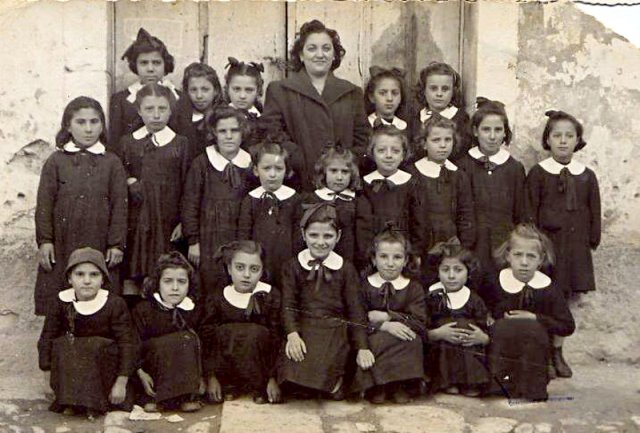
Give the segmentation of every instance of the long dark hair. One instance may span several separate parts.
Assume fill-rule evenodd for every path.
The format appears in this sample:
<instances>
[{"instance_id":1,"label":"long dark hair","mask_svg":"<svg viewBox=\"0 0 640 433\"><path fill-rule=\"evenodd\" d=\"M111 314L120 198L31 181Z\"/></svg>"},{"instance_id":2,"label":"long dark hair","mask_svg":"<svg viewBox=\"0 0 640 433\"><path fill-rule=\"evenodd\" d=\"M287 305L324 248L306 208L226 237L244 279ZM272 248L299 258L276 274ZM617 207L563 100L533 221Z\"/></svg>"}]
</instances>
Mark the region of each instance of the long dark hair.
<instances>
[{"instance_id":1,"label":"long dark hair","mask_svg":"<svg viewBox=\"0 0 640 433\"><path fill-rule=\"evenodd\" d=\"M86 96L81 96L74 99L68 103L64 110L61 122L61 127L57 134L55 139L57 147L62 147L72 139L71 133L68 131L74 114L81 109L92 109L96 111L102 123L103 129L98 139L104 144L107 144L105 116L102 106L97 100Z\"/></svg>"}]
</instances>

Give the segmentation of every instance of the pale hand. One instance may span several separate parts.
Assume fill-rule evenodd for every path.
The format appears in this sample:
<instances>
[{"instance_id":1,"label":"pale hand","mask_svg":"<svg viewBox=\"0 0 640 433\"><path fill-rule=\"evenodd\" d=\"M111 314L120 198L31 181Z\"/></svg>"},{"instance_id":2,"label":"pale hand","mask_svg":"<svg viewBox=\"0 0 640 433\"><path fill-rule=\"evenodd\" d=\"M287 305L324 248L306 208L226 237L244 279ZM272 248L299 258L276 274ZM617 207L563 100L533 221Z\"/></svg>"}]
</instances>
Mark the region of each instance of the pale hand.
<instances>
[{"instance_id":1,"label":"pale hand","mask_svg":"<svg viewBox=\"0 0 640 433\"><path fill-rule=\"evenodd\" d=\"M488 345L489 341L489 336L480 328L473 324L468 324L472 329L463 340L462 346Z\"/></svg>"},{"instance_id":2,"label":"pale hand","mask_svg":"<svg viewBox=\"0 0 640 433\"><path fill-rule=\"evenodd\" d=\"M404 324L400 322L384 322L380 328L380 330L387 332L392 335L401 340L406 341L411 341L415 339L416 335L414 331Z\"/></svg>"},{"instance_id":3,"label":"pale hand","mask_svg":"<svg viewBox=\"0 0 640 433\"><path fill-rule=\"evenodd\" d=\"M188 258L194 265L194 266L198 267L200 263L200 247L199 243L195 243L197 244L190 245L188 251Z\"/></svg>"},{"instance_id":4,"label":"pale hand","mask_svg":"<svg viewBox=\"0 0 640 433\"><path fill-rule=\"evenodd\" d=\"M304 359L307 352L306 346L303 340L297 332L293 332L287 335L287 341L285 349L286 354L288 358L296 362L302 362Z\"/></svg>"},{"instance_id":5,"label":"pale hand","mask_svg":"<svg viewBox=\"0 0 640 433\"><path fill-rule=\"evenodd\" d=\"M138 369L137 373L146 394L151 397L155 397L154 382L151 376L142 369Z\"/></svg>"},{"instance_id":6,"label":"pale hand","mask_svg":"<svg viewBox=\"0 0 640 433\"><path fill-rule=\"evenodd\" d=\"M107 250L106 258L106 262L109 268L110 267L114 267L118 265L122 262L124 253L123 252L123 251L116 247L114 247Z\"/></svg>"},{"instance_id":7,"label":"pale hand","mask_svg":"<svg viewBox=\"0 0 640 433\"><path fill-rule=\"evenodd\" d=\"M182 229L181 223L179 223L174 229L172 233L170 238L170 242L175 242L179 241L183 238Z\"/></svg>"},{"instance_id":8,"label":"pale hand","mask_svg":"<svg viewBox=\"0 0 640 433\"><path fill-rule=\"evenodd\" d=\"M125 399L126 395L126 388L128 377L124 376L118 376L112 388L109 396L109 400L112 404L117 405L123 403Z\"/></svg>"},{"instance_id":9,"label":"pale hand","mask_svg":"<svg viewBox=\"0 0 640 433\"><path fill-rule=\"evenodd\" d=\"M458 345L462 344L470 332L470 331L458 328L456 328L457 324L456 322L451 322L433 330L429 331L428 335L430 340L437 341L443 340L452 344Z\"/></svg>"},{"instance_id":10,"label":"pale hand","mask_svg":"<svg viewBox=\"0 0 640 433\"><path fill-rule=\"evenodd\" d=\"M39 249L39 263L42 268L47 272L51 272L54 264L56 264L54 247L53 243L42 243Z\"/></svg>"},{"instance_id":11,"label":"pale hand","mask_svg":"<svg viewBox=\"0 0 640 433\"><path fill-rule=\"evenodd\" d=\"M372 310L368 312L368 320L373 323L376 324L389 321L391 319L389 314L386 312L378 310Z\"/></svg>"},{"instance_id":12,"label":"pale hand","mask_svg":"<svg viewBox=\"0 0 640 433\"><path fill-rule=\"evenodd\" d=\"M357 364L361 369L366 370L372 367L375 362L375 358L371 350L367 349L360 349L357 354L356 361Z\"/></svg>"}]
</instances>

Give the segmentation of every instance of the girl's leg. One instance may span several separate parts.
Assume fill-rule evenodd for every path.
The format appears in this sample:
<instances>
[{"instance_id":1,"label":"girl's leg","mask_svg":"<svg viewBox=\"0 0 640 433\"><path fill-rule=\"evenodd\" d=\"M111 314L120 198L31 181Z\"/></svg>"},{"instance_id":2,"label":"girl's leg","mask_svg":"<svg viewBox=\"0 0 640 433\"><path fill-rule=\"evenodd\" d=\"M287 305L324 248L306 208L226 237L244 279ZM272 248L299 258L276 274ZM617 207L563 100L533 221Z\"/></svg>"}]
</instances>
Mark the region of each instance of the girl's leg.
<instances>
[{"instance_id":1,"label":"girl's leg","mask_svg":"<svg viewBox=\"0 0 640 433\"><path fill-rule=\"evenodd\" d=\"M381 404L385 402L386 398L385 385L375 385L368 389L365 393L365 397L370 403L375 404Z\"/></svg>"},{"instance_id":2,"label":"girl's leg","mask_svg":"<svg viewBox=\"0 0 640 433\"><path fill-rule=\"evenodd\" d=\"M572 377L572 371L570 367L565 360L562 353L562 349L564 340L564 337L557 336L553 336L553 346L552 359L555 370L558 377L564 378L568 378Z\"/></svg>"}]
</instances>

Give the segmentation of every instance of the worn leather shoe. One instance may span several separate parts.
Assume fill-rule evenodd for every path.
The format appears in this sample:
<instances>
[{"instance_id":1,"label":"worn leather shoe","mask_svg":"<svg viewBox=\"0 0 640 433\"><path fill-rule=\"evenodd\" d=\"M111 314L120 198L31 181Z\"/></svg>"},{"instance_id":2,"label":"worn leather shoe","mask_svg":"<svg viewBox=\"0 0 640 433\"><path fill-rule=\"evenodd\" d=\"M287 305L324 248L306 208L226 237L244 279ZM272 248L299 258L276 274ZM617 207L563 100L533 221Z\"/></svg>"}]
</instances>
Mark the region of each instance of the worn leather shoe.
<instances>
[{"instance_id":1,"label":"worn leather shoe","mask_svg":"<svg viewBox=\"0 0 640 433\"><path fill-rule=\"evenodd\" d=\"M555 368L557 376L563 378L568 378L572 377L572 371L571 369L565 360L562 353L562 347L555 347L553 351L553 357L552 355L553 364Z\"/></svg>"}]
</instances>

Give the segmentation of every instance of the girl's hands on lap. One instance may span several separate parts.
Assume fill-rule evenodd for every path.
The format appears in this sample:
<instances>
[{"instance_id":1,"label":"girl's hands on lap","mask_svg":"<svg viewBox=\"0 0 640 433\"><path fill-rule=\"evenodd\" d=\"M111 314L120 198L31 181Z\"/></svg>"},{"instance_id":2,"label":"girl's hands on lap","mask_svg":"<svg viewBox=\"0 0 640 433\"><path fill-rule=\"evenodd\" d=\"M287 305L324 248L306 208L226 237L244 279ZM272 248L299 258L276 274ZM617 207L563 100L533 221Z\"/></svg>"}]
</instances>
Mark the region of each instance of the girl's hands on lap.
<instances>
[{"instance_id":1,"label":"girl's hands on lap","mask_svg":"<svg viewBox=\"0 0 640 433\"><path fill-rule=\"evenodd\" d=\"M413 341L416 337L416 333L412 330L406 325L400 322L395 322L385 322L381 325L380 329L392 335L401 340L406 341Z\"/></svg>"},{"instance_id":2,"label":"girl's hands on lap","mask_svg":"<svg viewBox=\"0 0 640 433\"><path fill-rule=\"evenodd\" d=\"M302 362L304 359L307 352L306 346L303 340L297 332L293 332L287 335L287 341L285 349L286 354L289 359L298 362Z\"/></svg>"},{"instance_id":3,"label":"girl's hands on lap","mask_svg":"<svg viewBox=\"0 0 640 433\"><path fill-rule=\"evenodd\" d=\"M465 338L464 337L462 345L464 346L487 345L489 342L489 338L487 334L480 328L473 324L469 324L473 331L468 332Z\"/></svg>"},{"instance_id":4,"label":"girl's hands on lap","mask_svg":"<svg viewBox=\"0 0 640 433\"><path fill-rule=\"evenodd\" d=\"M200 247L199 243L195 243L197 244L190 245L188 251L188 259L192 262L194 266L198 267L200 263Z\"/></svg>"},{"instance_id":5,"label":"girl's hands on lap","mask_svg":"<svg viewBox=\"0 0 640 433\"><path fill-rule=\"evenodd\" d=\"M118 265L122 262L124 253L123 252L123 251L116 247L114 247L107 250L106 258L106 262L109 268L110 267L114 267Z\"/></svg>"},{"instance_id":6,"label":"girl's hands on lap","mask_svg":"<svg viewBox=\"0 0 640 433\"><path fill-rule=\"evenodd\" d=\"M387 312L378 310L372 310L368 312L368 320L371 322L376 324L389 321L391 318L389 314Z\"/></svg>"},{"instance_id":7,"label":"girl's hands on lap","mask_svg":"<svg viewBox=\"0 0 640 433\"><path fill-rule=\"evenodd\" d=\"M56 263L55 256L55 252L53 243L42 243L39 249L39 263L42 268L47 272L51 272L54 264Z\"/></svg>"},{"instance_id":8,"label":"girl's hands on lap","mask_svg":"<svg viewBox=\"0 0 640 433\"><path fill-rule=\"evenodd\" d=\"M537 316L533 313L525 310L512 310L505 313L504 317L508 319L518 319L523 320L521 319L536 320Z\"/></svg>"},{"instance_id":9,"label":"girl's hands on lap","mask_svg":"<svg viewBox=\"0 0 640 433\"><path fill-rule=\"evenodd\" d=\"M180 241L183 237L182 230L182 226L180 222L174 229L172 233L170 238L170 242L175 242Z\"/></svg>"},{"instance_id":10,"label":"girl's hands on lap","mask_svg":"<svg viewBox=\"0 0 640 433\"><path fill-rule=\"evenodd\" d=\"M126 395L126 388L128 377L124 376L118 376L112 388L109 396L109 400L112 404L117 405L123 403L125 399Z\"/></svg>"},{"instance_id":11,"label":"girl's hands on lap","mask_svg":"<svg viewBox=\"0 0 640 433\"><path fill-rule=\"evenodd\" d=\"M357 364L361 369L366 370L372 367L375 362L375 358L371 350L367 349L360 349L357 354L356 361Z\"/></svg>"},{"instance_id":12,"label":"girl's hands on lap","mask_svg":"<svg viewBox=\"0 0 640 433\"><path fill-rule=\"evenodd\" d=\"M153 388L154 386L154 382L151 376L142 369L141 368L137 370L138 376L143 386L144 390L147 395L151 397L155 397L155 392Z\"/></svg>"},{"instance_id":13,"label":"girl's hands on lap","mask_svg":"<svg viewBox=\"0 0 640 433\"><path fill-rule=\"evenodd\" d=\"M467 337L469 335L470 331L463 329L457 328L457 322L451 322L432 330L428 332L429 339L434 341L438 341L442 340L455 345L461 345Z\"/></svg>"}]
</instances>

